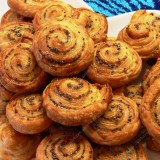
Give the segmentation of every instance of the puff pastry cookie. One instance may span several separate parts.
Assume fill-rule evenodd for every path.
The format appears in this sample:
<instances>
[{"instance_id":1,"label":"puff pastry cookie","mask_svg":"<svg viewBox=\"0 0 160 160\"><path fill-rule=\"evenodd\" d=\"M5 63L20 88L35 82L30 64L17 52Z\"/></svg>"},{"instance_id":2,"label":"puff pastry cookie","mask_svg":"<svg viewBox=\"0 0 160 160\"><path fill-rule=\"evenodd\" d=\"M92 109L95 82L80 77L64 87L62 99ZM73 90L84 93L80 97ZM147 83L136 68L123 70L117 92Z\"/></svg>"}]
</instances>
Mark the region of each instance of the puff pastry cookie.
<instances>
[{"instance_id":1,"label":"puff pastry cookie","mask_svg":"<svg viewBox=\"0 0 160 160\"><path fill-rule=\"evenodd\" d=\"M9 121L13 128L19 132L25 134L34 134L39 133L48 129L50 125L51 127L52 122L47 116L43 107L42 106L42 98L41 94L36 93L38 94L32 93L34 94L31 94L17 95L13 97L7 106L6 110L6 114Z\"/></svg>"},{"instance_id":2,"label":"puff pastry cookie","mask_svg":"<svg viewBox=\"0 0 160 160\"><path fill-rule=\"evenodd\" d=\"M61 21L57 21L47 22L39 28L36 32L34 36L33 45L33 49L37 62L41 68L42 68L47 72L53 75L54 76L72 76L79 73L87 68L91 62L93 57L94 51L94 44L93 40L89 37L87 32L84 27L80 26L77 22L78 21L71 19L67 19L69 20Z\"/></svg>"},{"instance_id":3,"label":"puff pastry cookie","mask_svg":"<svg viewBox=\"0 0 160 160\"><path fill-rule=\"evenodd\" d=\"M105 41L106 37L107 39L108 26L108 22L106 16L102 14L100 14L86 8L78 8L78 10L82 13L86 14L88 18L87 22L85 26L85 27L87 30L90 36L94 41L96 43L100 42Z\"/></svg>"},{"instance_id":4,"label":"puff pastry cookie","mask_svg":"<svg viewBox=\"0 0 160 160\"><path fill-rule=\"evenodd\" d=\"M106 41L108 42L98 43L95 46L95 52L92 64L88 67L87 74L88 78L94 82L102 84L108 83L114 88L122 86L127 84L133 80L137 78L141 71L142 65L142 61L137 52L131 47L125 43L121 41Z\"/></svg>"},{"instance_id":5,"label":"puff pastry cookie","mask_svg":"<svg viewBox=\"0 0 160 160\"><path fill-rule=\"evenodd\" d=\"M14 11L20 14L20 15L24 15L22 16L33 18L36 12L41 8L46 5L50 2L55 1L53 0L9 0L7 1L10 8Z\"/></svg>"},{"instance_id":6,"label":"puff pastry cookie","mask_svg":"<svg viewBox=\"0 0 160 160\"><path fill-rule=\"evenodd\" d=\"M150 87L148 88L143 97L142 102L140 108L141 109L140 114L141 119L144 125L147 129L149 134L150 135L155 139L160 139L160 80L158 77L158 79L154 81Z\"/></svg>"},{"instance_id":7,"label":"puff pastry cookie","mask_svg":"<svg viewBox=\"0 0 160 160\"><path fill-rule=\"evenodd\" d=\"M48 117L52 119L54 121L67 126L75 126L84 124L88 124L95 120L96 119L104 113L108 106L109 101L111 97L111 89L108 85L104 85L92 84L85 80L80 78L65 78L61 79L56 79L51 82L46 88L43 92L43 106L45 107Z\"/></svg>"},{"instance_id":8,"label":"puff pastry cookie","mask_svg":"<svg viewBox=\"0 0 160 160\"><path fill-rule=\"evenodd\" d=\"M143 147L141 144L139 144L136 146L135 146L131 144L123 144L125 145L115 146L110 147L108 146L99 146L97 145L94 149L94 160L148 160L147 156Z\"/></svg>"},{"instance_id":9,"label":"puff pastry cookie","mask_svg":"<svg viewBox=\"0 0 160 160\"><path fill-rule=\"evenodd\" d=\"M109 105L107 110L106 110L105 114L95 121L88 126L83 126L83 130L88 137L94 142L98 144L106 145L110 146L123 144L129 141L136 136L137 133L140 127L139 111L134 101L131 100L131 99L121 95L113 95L112 100Z\"/></svg>"},{"instance_id":10,"label":"puff pastry cookie","mask_svg":"<svg viewBox=\"0 0 160 160\"><path fill-rule=\"evenodd\" d=\"M159 38L158 38L156 29L151 25L146 23L138 22L133 22L135 23L131 23L125 27L120 31L118 35L118 39L121 40L125 42L134 48L138 53L141 57L143 59L147 59L155 57L157 53L157 51L159 47Z\"/></svg>"},{"instance_id":11,"label":"puff pastry cookie","mask_svg":"<svg viewBox=\"0 0 160 160\"><path fill-rule=\"evenodd\" d=\"M3 160L29 160L35 157L36 151L36 149L40 142L40 135L32 135L32 136L19 133L20 132L15 131L9 123L5 115L1 115L0 118L0 159Z\"/></svg>"},{"instance_id":12,"label":"puff pastry cookie","mask_svg":"<svg viewBox=\"0 0 160 160\"><path fill-rule=\"evenodd\" d=\"M93 160L93 150L90 143L89 142L84 136L78 133L69 131L58 131L44 138L40 144L37 149L36 156L36 160L48 160L52 159L67 160L77 160L82 159L89 160Z\"/></svg>"}]
</instances>

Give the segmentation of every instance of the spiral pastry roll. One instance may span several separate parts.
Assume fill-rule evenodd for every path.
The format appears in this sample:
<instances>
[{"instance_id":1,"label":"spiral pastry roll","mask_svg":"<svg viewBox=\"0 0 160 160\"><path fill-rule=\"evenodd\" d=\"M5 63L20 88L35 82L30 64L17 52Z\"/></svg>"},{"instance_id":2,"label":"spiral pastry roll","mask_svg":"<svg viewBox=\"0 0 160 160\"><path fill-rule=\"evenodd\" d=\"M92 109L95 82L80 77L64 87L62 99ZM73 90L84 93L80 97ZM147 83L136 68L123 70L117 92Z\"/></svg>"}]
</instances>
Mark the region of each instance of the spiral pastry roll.
<instances>
[{"instance_id":1,"label":"spiral pastry roll","mask_svg":"<svg viewBox=\"0 0 160 160\"><path fill-rule=\"evenodd\" d=\"M45 85L48 79L48 74L43 71L37 64L33 54L31 45L26 43L18 43L18 44L1 52L0 69L0 82L4 87L13 92L20 93L35 91L39 89Z\"/></svg>"},{"instance_id":2,"label":"spiral pastry roll","mask_svg":"<svg viewBox=\"0 0 160 160\"><path fill-rule=\"evenodd\" d=\"M134 137L135 137L140 127L139 112L137 107L134 101L129 98L126 97L121 95L113 95L112 100L109 105L107 110L106 110L105 114L95 121L88 126L83 126L83 130L88 137L94 142L98 144L109 145L107 146L119 145L123 144L129 141Z\"/></svg>"},{"instance_id":3,"label":"spiral pastry roll","mask_svg":"<svg viewBox=\"0 0 160 160\"><path fill-rule=\"evenodd\" d=\"M15 93L8 90L2 85L0 83L0 115L5 113L6 111L6 106L11 98L13 97L14 94Z\"/></svg>"},{"instance_id":4,"label":"spiral pastry roll","mask_svg":"<svg viewBox=\"0 0 160 160\"><path fill-rule=\"evenodd\" d=\"M33 45L34 54L39 65L42 68L47 72L53 75L54 76L71 76L77 74L88 67L92 60L94 52L94 43L92 39L88 36L87 32L84 27L80 26L77 22L77 21L70 19L63 21L47 22L42 26L37 31L34 36Z\"/></svg>"},{"instance_id":5,"label":"spiral pastry roll","mask_svg":"<svg viewBox=\"0 0 160 160\"><path fill-rule=\"evenodd\" d=\"M158 77L158 79L154 81L152 85L148 88L143 97L142 102L140 108L140 116L144 126L147 128L149 135L150 135L154 138L152 139L160 139L160 80Z\"/></svg>"},{"instance_id":6,"label":"spiral pastry roll","mask_svg":"<svg viewBox=\"0 0 160 160\"><path fill-rule=\"evenodd\" d=\"M99 146L97 145L94 149L93 147L94 153L94 160L148 160L147 156L143 147L141 144L139 144L135 146L131 144L124 144L126 145L112 146L113 147L105 146Z\"/></svg>"},{"instance_id":7,"label":"spiral pastry roll","mask_svg":"<svg viewBox=\"0 0 160 160\"><path fill-rule=\"evenodd\" d=\"M10 9L11 10L9 10L2 16L1 20L1 24L5 24L11 22L20 22L25 21L23 22L27 21L27 18L23 17L25 16L22 16L15 12ZM29 22L29 19L28 20Z\"/></svg>"},{"instance_id":8,"label":"spiral pastry roll","mask_svg":"<svg viewBox=\"0 0 160 160\"><path fill-rule=\"evenodd\" d=\"M134 48L138 53L141 57L143 59L147 59L155 57L157 53L157 50L159 46L159 40L157 35L158 35L155 28L151 25L147 24L148 23L134 22L136 23L131 23L120 31L118 35L118 39L123 41L125 42Z\"/></svg>"},{"instance_id":9,"label":"spiral pastry roll","mask_svg":"<svg viewBox=\"0 0 160 160\"><path fill-rule=\"evenodd\" d=\"M84 136L79 133L68 131L58 131L44 138L41 142L37 149L36 156L36 160L50 160L54 159L65 160L93 160L93 150L90 143L88 141Z\"/></svg>"},{"instance_id":10,"label":"spiral pastry roll","mask_svg":"<svg viewBox=\"0 0 160 160\"><path fill-rule=\"evenodd\" d=\"M122 86L127 84L138 77L138 76L141 71L142 65L142 61L137 52L128 45L126 43L119 41L109 41L107 42L99 43L95 45L95 52L92 64L88 67L87 74L88 78L94 82L96 82L102 84L108 83L114 88Z\"/></svg>"},{"instance_id":11,"label":"spiral pastry roll","mask_svg":"<svg viewBox=\"0 0 160 160\"><path fill-rule=\"evenodd\" d=\"M46 130L50 125L51 127L52 122L47 116L42 105L42 98L41 94L36 93L38 94L32 93L34 94L31 94L17 95L13 97L7 106L6 110L6 114L9 121L13 128L17 131L21 133L28 134L34 134L39 133Z\"/></svg>"},{"instance_id":12,"label":"spiral pastry roll","mask_svg":"<svg viewBox=\"0 0 160 160\"><path fill-rule=\"evenodd\" d=\"M65 3L61 1L53 1L53 2L49 4L43 8L41 9L35 14L34 19L33 21L35 30L37 30L39 26L46 22L53 20L55 20L60 21L65 20L69 18L74 18L78 20L79 18L80 22L83 20L84 20L85 23L85 17L83 18L83 14L82 16L79 12L78 14L79 11L75 9L71 6L70 5ZM86 17L86 22L87 20L87 15Z\"/></svg>"},{"instance_id":13,"label":"spiral pastry roll","mask_svg":"<svg viewBox=\"0 0 160 160\"><path fill-rule=\"evenodd\" d=\"M0 51L4 50L6 48L10 47L10 46L18 43L19 42L28 43L32 44L33 37L34 31L33 25L31 23L27 22L11 22L0 26L0 42L1 40L0 47Z\"/></svg>"},{"instance_id":14,"label":"spiral pastry roll","mask_svg":"<svg viewBox=\"0 0 160 160\"><path fill-rule=\"evenodd\" d=\"M128 85L130 86L126 86L124 91L124 95L127 97L131 98L137 105L139 107L141 103L143 95L143 93L142 86L140 85Z\"/></svg>"},{"instance_id":15,"label":"spiral pastry roll","mask_svg":"<svg viewBox=\"0 0 160 160\"><path fill-rule=\"evenodd\" d=\"M25 135L15 131L9 123L5 115L1 115L0 118L0 159L5 160L29 160L35 157L36 151L36 149L40 142L40 135Z\"/></svg>"},{"instance_id":16,"label":"spiral pastry roll","mask_svg":"<svg viewBox=\"0 0 160 160\"><path fill-rule=\"evenodd\" d=\"M147 142L147 148L149 149L160 153L160 140L154 140L154 138L150 136L148 136L147 139L146 144Z\"/></svg>"},{"instance_id":17,"label":"spiral pastry roll","mask_svg":"<svg viewBox=\"0 0 160 160\"><path fill-rule=\"evenodd\" d=\"M158 15L156 13L152 12L148 12L145 10L136 10L138 11L134 11L136 12L132 15L130 23L133 23L138 22L152 24L156 19Z\"/></svg>"},{"instance_id":18,"label":"spiral pastry roll","mask_svg":"<svg viewBox=\"0 0 160 160\"><path fill-rule=\"evenodd\" d=\"M79 11L82 12L87 15L88 19L85 27L87 30L90 36L94 41L96 43L104 41L107 37L108 27L108 22L105 15L97 13L93 11L86 8L78 8Z\"/></svg>"},{"instance_id":19,"label":"spiral pastry roll","mask_svg":"<svg viewBox=\"0 0 160 160\"><path fill-rule=\"evenodd\" d=\"M43 93L43 106L45 107L48 117L52 119L54 121L67 126L76 126L90 123L96 119L104 113L108 106L109 101L111 96L111 89L108 85L104 85L92 84L80 78L64 78L62 79L56 79L51 82L46 88Z\"/></svg>"},{"instance_id":20,"label":"spiral pastry roll","mask_svg":"<svg viewBox=\"0 0 160 160\"><path fill-rule=\"evenodd\" d=\"M52 2L55 0L9 0L7 1L9 6L12 10L25 17L28 17L33 18L37 11L41 8L46 5L50 2Z\"/></svg>"},{"instance_id":21,"label":"spiral pastry roll","mask_svg":"<svg viewBox=\"0 0 160 160\"><path fill-rule=\"evenodd\" d=\"M151 85L154 81L160 77L160 59L157 59L157 61L155 65L154 65L144 74L142 82L142 86L145 93L146 91Z\"/></svg>"}]
</instances>

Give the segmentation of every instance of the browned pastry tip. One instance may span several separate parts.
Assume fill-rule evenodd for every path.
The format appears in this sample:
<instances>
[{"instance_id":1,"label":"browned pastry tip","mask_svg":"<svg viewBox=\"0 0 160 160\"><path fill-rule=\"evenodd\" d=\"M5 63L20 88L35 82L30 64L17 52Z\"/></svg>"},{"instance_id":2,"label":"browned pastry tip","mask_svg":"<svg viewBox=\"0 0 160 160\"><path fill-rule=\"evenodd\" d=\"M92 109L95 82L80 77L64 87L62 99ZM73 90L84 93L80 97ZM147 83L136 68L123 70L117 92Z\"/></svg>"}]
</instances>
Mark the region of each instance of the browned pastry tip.
<instances>
[{"instance_id":1,"label":"browned pastry tip","mask_svg":"<svg viewBox=\"0 0 160 160\"><path fill-rule=\"evenodd\" d=\"M40 142L40 135L33 135L33 136L22 134L14 130L10 124L9 123L6 116L5 115L1 115L0 118L0 159L7 160L28 160L34 157L36 152L36 149Z\"/></svg>"},{"instance_id":2,"label":"browned pastry tip","mask_svg":"<svg viewBox=\"0 0 160 160\"><path fill-rule=\"evenodd\" d=\"M74 19L66 19L68 20L60 21L53 21L44 23L36 32L34 36L33 45L33 49L37 62L41 68L42 68L47 72L53 75L54 76L72 76L79 73L87 68L91 62L93 57L94 51L94 44L93 40L89 37L87 32L85 28L82 26L80 26L78 22Z\"/></svg>"},{"instance_id":3,"label":"browned pastry tip","mask_svg":"<svg viewBox=\"0 0 160 160\"><path fill-rule=\"evenodd\" d=\"M28 17L33 18L38 10L41 9L41 8L49 3L54 2L54 0L7 0L7 2L9 6L12 10L25 17Z\"/></svg>"},{"instance_id":4,"label":"browned pastry tip","mask_svg":"<svg viewBox=\"0 0 160 160\"><path fill-rule=\"evenodd\" d=\"M139 144L135 146L129 143L126 144L117 146L103 146L97 145L94 149L93 147L94 153L94 160L130 160L128 159L133 160L148 160L147 156L143 147L141 144Z\"/></svg>"},{"instance_id":5,"label":"browned pastry tip","mask_svg":"<svg viewBox=\"0 0 160 160\"><path fill-rule=\"evenodd\" d=\"M37 93L35 93L31 94L15 95L11 100L7 106L6 110L6 114L9 121L13 128L17 131L24 134L36 134L46 130L51 126L52 122L47 116L43 107L42 106L42 102L43 102L41 94Z\"/></svg>"},{"instance_id":6,"label":"browned pastry tip","mask_svg":"<svg viewBox=\"0 0 160 160\"><path fill-rule=\"evenodd\" d=\"M93 160L93 150L90 143L89 142L81 133L79 133L68 131L58 131L44 138L38 147L36 154L36 160L47 160L52 159L75 160L85 159L86 160Z\"/></svg>"},{"instance_id":7,"label":"browned pastry tip","mask_svg":"<svg viewBox=\"0 0 160 160\"><path fill-rule=\"evenodd\" d=\"M124 143L128 142L136 136L140 127L139 111L135 102L129 98L126 97L122 95L113 95L112 100L109 105L104 115L103 115L98 119L89 125L83 126L83 130L86 135L94 142L98 144L107 145L111 146L124 144Z\"/></svg>"},{"instance_id":8,"label":"browned pastry tip","mask_svg":"<svg viewBox=\"0 0 160 160\"><path fill-rule=\"evenodd\" d=\"M146 127L149 134L150 135L155 139L159 139L160 135L160 102L160 79L156 79L152 84L147 90L144 94L141 105L140 106L140 115L143 125Z\"/></svg>"},{"instance_id":9,"label":"browned pastry tip","mask_svg":"<svg viewBox=\"0 0 160 160\"><path fill-rule=\"evenodd\" d=\"M3 86L9 90L13 92L19 93L32 92L33 92L40 89L41 88L47 83L48 79L48 74L46 73L38 66L32 51L32 45L25 43L19 43L15 45L14 45L9 48L5 49L1 54L0 67L0 81Z\"/></svg>"},{"instance_id":10,"label":"browned pastry tip","mask_svg":"<svg viewBox=\"0 0 160 160\"><path fill-rule=\"evenodd\" d=\"M140 57L136 51L131 47L125 43L121 41L108 40L110 41L95 44L95 52L92 64L89 67L87 71L87 75L90 80L97 83L103 84L108 83L114 88L120 87L125 85L134 80L138 77L141 71L142 67L142 61Z\"/></svg>"},{"instance_id":11,"label":"browned pastry tip","mask_svg":"<svg viewBox=\"0 0 160 160\"><path fill-rule=\"evenodd\" d=\"M103 114L106 110L112 94L111 89L109 85L106 85L92 84L85 80L80 78L63 78L61 79L56 79L51 82L46 88L43 93L43 106L45 107L47 115L54 121L67 126L76 126L84 124L88 124L95 120Z\"/></svg>"}]
</instances>

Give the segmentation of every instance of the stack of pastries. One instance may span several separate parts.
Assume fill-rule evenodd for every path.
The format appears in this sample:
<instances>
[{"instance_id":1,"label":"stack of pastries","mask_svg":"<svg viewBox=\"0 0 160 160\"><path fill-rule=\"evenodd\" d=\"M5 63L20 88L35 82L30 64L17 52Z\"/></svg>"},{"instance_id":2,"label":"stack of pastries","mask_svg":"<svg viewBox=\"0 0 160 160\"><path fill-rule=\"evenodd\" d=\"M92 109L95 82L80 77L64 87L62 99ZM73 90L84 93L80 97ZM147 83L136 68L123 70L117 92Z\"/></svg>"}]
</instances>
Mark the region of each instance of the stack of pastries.
<instances>
[{"instance_id":1,"label":"stack of pastries","mask_svg":"<svg viewBox=\"0 0 160 160\"><path fill-rule=\"evenodd\" d=\"M147 160L147 155L143 147L142 142L146 140L148 148L160 153L160 82L159 78L160 72L159 46L160 40L160 24L158 15L142 10L136 11L133 15L129 24L119 32L117 37L112 38L107 36L108 28L108 22L105 16L85 8L77 8L58 0L8 0L8 4L10 8L2 17L0 27L0 135L0 159L5 160L87 160L109 160L113 159L118 160L126 159L139 160ZM144 62L154 58L156 62L148 71L144 73ZM138 80L139 83L133 83Z\"/></svg>"}]
</instances>

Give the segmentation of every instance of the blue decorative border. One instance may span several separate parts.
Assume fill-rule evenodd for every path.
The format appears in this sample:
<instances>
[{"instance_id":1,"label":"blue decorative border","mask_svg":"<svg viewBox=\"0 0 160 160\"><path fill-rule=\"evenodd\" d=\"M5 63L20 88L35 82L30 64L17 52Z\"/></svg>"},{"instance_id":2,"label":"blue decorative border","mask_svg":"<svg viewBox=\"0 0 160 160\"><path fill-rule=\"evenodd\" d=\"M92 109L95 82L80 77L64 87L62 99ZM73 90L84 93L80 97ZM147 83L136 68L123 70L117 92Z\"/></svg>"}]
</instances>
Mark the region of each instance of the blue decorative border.
<instances>
[{"instance_id":1,"label":"blue decorative border","mask_svg":"<svg viewBox=\"0 0 160 160\"><path fill-rule=\"evenodd\" d=\"M126 12L129 12L141 9L153 9L160 10L160 0L83 0L95 11L104 14L108 17L113 16L120 14L122 14Z\"/></svg>"}]
</instances>

